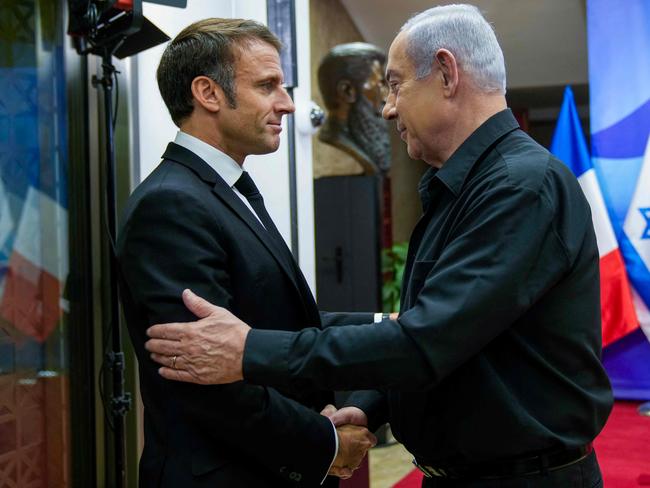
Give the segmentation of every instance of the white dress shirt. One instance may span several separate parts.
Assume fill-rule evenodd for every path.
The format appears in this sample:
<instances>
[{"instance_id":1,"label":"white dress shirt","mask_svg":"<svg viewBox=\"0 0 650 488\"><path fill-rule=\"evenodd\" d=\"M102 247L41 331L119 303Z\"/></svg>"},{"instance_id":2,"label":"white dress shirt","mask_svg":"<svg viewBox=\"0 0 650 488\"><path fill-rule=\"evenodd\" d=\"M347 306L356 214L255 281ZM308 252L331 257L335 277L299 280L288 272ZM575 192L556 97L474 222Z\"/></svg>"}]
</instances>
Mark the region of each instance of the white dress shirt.
<instances>
[{"instance_id":1,"label":"white dress shirt","mask_svg":"<svg viewBox=\"0 0 650 488\"><path fill-rule=\"evenodd\" d=\"M263 224L246 197L234 186L243 172L243 168L229 156L213 146L197 138L179 130L174 141L177 144L187 149L195 154L205 161L218 174L249 209L264 228Z\"/></svg>"},{"instance_id":2,"label":"white dress shirt","mask_svg":"<svg viewBox=\"0 0 650 488\"><path fill-rule=\"evenodd\" d=\"M179 130L174 141L177 144L187 149L195 154L205 161L218 174L249 209L264 228L263 224L246 197L234 186L243 173L243 168L238 164L229 156L213 146L197 138ZM331 469L338 454L339 444L339 439L336 429L332 423L334 429L335 447L334 456L328 470ZM326 480L327 472L321 483L321 484Z\"/></svg>"}]
</instances>

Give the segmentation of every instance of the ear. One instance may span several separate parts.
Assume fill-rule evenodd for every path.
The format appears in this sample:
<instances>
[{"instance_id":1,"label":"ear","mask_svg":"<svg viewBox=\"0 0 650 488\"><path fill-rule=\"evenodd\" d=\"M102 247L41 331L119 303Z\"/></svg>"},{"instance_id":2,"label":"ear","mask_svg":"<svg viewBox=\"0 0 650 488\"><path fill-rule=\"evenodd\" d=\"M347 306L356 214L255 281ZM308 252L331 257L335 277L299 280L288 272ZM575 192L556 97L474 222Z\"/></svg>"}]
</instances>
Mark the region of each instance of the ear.
<instances>
[{"instance_id":1,"label":"ear","mask_svg":"<svg viewBox=\"0 0 650 488\"><path fill-rule=\"evenodd\" d=\"M192 95L194 99L195 107L199 105L209 112L215 113L219 111L224 99L223 90L212 80L206 76L197 76L192 80L191 87Z\"/></svg>"},{"instance_id":2,"label":"ear","mask_svg":"<svg viewBox=\"0 0 650 488\"><path fill-rule=\"evenodd\" d=\"M350 104L355 102L357 98L357 91L351 81L346 79L342 79L337 82L336 89L337 97L339 100Z\"/></svg>"},{"instance_id":3,"label":"ear","mask_svg":"<svg viewBox=\"0 0 650 488\"><path fill-rule=\"evenodd\" d=\"M458 87L459 81L459 75L457 62L453 54L446 49L439 49L435 55L435 61L439 68L439 74L442 84L445 96L450 97L454 95Z\"/></svg>"}]
</instances>

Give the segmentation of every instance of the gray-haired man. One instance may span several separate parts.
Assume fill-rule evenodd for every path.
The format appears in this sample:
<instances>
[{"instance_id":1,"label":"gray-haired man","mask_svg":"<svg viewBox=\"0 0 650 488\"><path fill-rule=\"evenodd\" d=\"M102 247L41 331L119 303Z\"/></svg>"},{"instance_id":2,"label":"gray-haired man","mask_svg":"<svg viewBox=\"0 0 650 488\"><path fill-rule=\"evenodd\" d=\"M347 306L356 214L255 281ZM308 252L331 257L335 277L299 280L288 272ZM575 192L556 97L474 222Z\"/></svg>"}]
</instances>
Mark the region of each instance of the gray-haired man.
<instances>
[{"instance_id":1,"label":"gray-haired man","mask_svg":"<svg viewBox=\"0 0 650 488\"><path fill-rule=\"evenodd\" d=\"M399 318L370 326L348 326L290 332L249 330L239 319L185 291L184 302L201 316L189 335L180 336L178 323L152 327L148 345L166 378L203 383L226 383L244 378L249 382L282 386L305 385L341 389L378 389L354 394L347 407L332 415L336 422L368 423L371 428L386 420L426 474L425 487L602 487L600 471L591 442L604 425L612 404L611 389L601 363L598 253L588 205L574 177L564 165L522 132L505 103L505 63L493 30L474 6L451 5L427 10L406 23L390 48L386 75L391 89L383 115L395 121L411 157L425 160L431 167L419 185L424 212L410 239ZM209 338L210 348L197 344L197 338ZM169 368L172 356L179 355L175 371ZM223 339L238 332L238 340Z\"/></svg>"}]
</instances>

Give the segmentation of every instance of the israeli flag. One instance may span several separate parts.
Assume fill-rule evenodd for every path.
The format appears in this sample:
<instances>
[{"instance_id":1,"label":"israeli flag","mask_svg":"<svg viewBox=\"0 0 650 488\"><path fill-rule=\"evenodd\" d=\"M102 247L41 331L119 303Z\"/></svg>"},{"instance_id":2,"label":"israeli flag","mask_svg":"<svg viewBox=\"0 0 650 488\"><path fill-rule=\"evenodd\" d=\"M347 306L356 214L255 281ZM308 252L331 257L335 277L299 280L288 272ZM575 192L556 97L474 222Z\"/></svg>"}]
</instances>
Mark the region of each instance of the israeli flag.
<instances>
[{"instance_id":1,"label":"israeli flag","mask_svg":"<svg viewBox=\"0 0 650 488\"><path fill-rule=\"evenodd\" d=\"M587 0L587 22L589 65L591 146L592 158L631 285L638 318L642 329L631 333L604 349L603 360L618 399L650 399L650 342L650 239L650 63L647 56L650 51L650 2L646 0L626 0L624 9L619 2L611 0Z\"/></svg>"}]
</instances>

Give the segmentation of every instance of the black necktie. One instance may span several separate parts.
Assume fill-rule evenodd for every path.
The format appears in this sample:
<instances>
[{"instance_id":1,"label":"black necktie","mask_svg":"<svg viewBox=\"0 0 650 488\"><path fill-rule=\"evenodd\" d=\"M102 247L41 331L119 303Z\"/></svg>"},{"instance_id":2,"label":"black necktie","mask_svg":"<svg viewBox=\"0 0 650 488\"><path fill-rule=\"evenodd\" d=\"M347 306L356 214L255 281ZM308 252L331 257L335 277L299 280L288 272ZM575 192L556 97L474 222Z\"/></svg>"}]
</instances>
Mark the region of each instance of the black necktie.
<instances>
[{"instance_id":1,"label":"black necktie","mask_svg":"<svg viewBox=\"0 0 650 488\"><path fill-rule=\"evenodd\" d=\"M241 194L245 196L261 222L272 237L276 240L276 244L280 245L281 249L286 248L284 241L272 220L265 207L262 196L254 182L248 173L244 171L234 186Z\"/></svg>"},{"instance_id":2,"label":"black necktie","mask_svg":"<svg viewBox=\"0 0 650 488\"><path fill-rule=\"evenodd\" d=\"M266 210L262 196L254 182L248 173L245 170L233 186L243 195L244 195L268 232L271 239L272 246L276 248L285 263L294 274L292 278L298 287L299 293L303 296L305 304L314 301L306 283L302 277L298 266L284 240ZM298 285L299 282L304 283L303 286Z\"/></svg>"}]
</instances>

